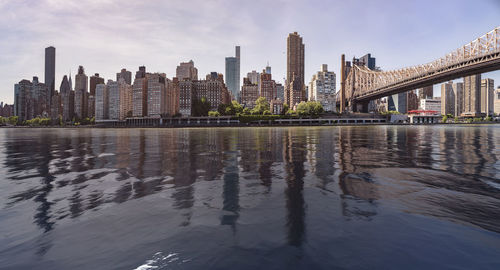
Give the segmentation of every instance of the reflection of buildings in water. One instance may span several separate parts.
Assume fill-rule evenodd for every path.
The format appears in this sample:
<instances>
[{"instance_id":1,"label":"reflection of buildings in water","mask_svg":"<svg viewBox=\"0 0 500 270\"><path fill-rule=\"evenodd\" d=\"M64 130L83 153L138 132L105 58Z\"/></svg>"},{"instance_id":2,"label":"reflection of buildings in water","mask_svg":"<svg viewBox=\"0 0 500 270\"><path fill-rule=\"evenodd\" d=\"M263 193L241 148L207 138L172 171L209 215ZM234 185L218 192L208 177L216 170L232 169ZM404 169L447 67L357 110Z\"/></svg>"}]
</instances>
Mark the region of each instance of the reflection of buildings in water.
<instances>
[{"instance_id":1,"label":"reflection of buildings in water","mask_svg":"<svg viewBox=\"0 0 500 270\"><path fill-rule=\"evenodd\" d=\"M194 205L194 198L195 188L193 184L195 183L197 177L196 166L198 157L195 152L196 143L193 143L193 138L191 130L187 129L180 129L175 131L171 134L172 139L168 149L168 161L164 164L169 166L168 172L173 176L174 190L172 194L173 201L173 207L183 211L181 215L185 218L180 225L183 226L188 226L190 223L192 215L192 208Z\"/></svg>"},{"instance_id":2,"label":"reflection of buildings in water","mask_svg":"<svg viewBox=\"0 0 500 270\"><path fill-rule=\"evenodd\" d=\"M221 225L232 225L233 231L237 228L235 227L239 214L240 207L239 202L239 197L240 193L239 180L238 154L237 149L237 130L230 130L231 135L228 138L226 152L223 158L224 162L223 177L223 190L222 194L223 204L222 210L224 211L221 220Z\"/></svg>"},{"instance_id":3,"label":"reflection of buildings in water","mask_svg":"<svg viewBox=\"0 0 500 270\"><path fill-rule=\"evenodd\" d=\"M287 213L287 221L288 233L287 237L289 245L301 246L305 237L305 202L303 192L305 171L304 166L306 159L305 143L302 129L288 129L287 134L285 134L284 147L283 146L287 188L285 190Z\"/></svg>"},{"instance_id":4,"label":"reflection of buildings in water","mask_svg":"<svg viewBox=\"0 0 500 270\"><path fill-rule=\"evenodd\" d=\"M116 132L116 153L115 151L116 157L116 168L121 169L127 169L130 163L131 150L130 137L130 130L126 129L128 130L120 130ZM107 153L105 152L100 152L103 153Z\"/></svg>"},{"instance_id":5,"label":"reflection of buildings in water","mask_svg":"<svg viewBox=\"0 0 500 270\"><path fill-rule=\"evenodd\" d=\"M355 216L360 217L370 217L376 214L374 199L377 199L377 191L375 186L371 182L370 175L367 171L366 165L371 167L375 165L369 163L366 159L376 160L379 157L365 148L365 145L370 145L370 143L377 148L381 147L387 149L387 145L372 141L382 138L380 131L372 133L368 133L364 130L353 127L341 127L338 134L339 142L338 149L339 163L342 171L339 176L339 186L342 192L341 201L342 212L344 216L349 217ZM382 162L388 157L380 157L379 161ZM377 164L378 167L383 164ZM388 143L390 139L388 136Z\"/></svg>"},{"instance_id":6,"label":"reflection of buildings in water","mask_svg":"<svg viewBox=\"0 0 500 270\"><path fill-rule=\"evenodd\" d=\"M335 133L328 129L320 129L318 134L316 134L315 139L308 147L308 151L312 151L311 157L311 169L314 174L321 180L320 184L322 188L326 188L326 187L330 182L334 181L333 176L335 172L335 155L336 151L335 146L336 142L335 137Z\"/></svg>"}]
</instances>

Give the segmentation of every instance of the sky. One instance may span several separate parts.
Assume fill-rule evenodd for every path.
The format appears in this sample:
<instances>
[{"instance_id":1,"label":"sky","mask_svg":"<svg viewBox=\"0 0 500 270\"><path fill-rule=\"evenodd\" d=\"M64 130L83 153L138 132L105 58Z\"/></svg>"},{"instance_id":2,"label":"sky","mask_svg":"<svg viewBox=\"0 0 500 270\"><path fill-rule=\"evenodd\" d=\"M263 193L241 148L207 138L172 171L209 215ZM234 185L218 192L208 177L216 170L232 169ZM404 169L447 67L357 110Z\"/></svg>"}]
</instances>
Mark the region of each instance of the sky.
<instances>
[{"instance_id":1,"label":"sky","mask_svg":"<svg viewBox=\"0 0 500 270\"><path fill-rule=\"evenodd\" d=\"M282 82L286 72L286 39L289 33L297 31L303 38L305 46L305 78L307 84L314 73L320 70L321 64L328 64L328 69L340 74L340 57L343 52L348 60L371 52L381 70L391 70L433 61L490 31L500 25L500 0L451 0L379 1L354 0L350 1L320 0L151 0L145 1L107 0L0 0L0 101L13 103L14 83L37 76L44 81L44 48L50 46L56 47L56 90L60 85L63 75L70 73L74 76L79 65L83 66L87 75L98 73L106 79L116 79L116 73L125 68L135 73L140 65L145 65L148 72L164 72L170 78L175 76L176 66L181 62L194 60L200 78L213 71L225 73L225 57L234 55L234 46L241 45L241 79L252 70L261 71L269 61L275 81ZM500 85L500 70L482 75L495 79L495 86ZM435 93L439 95L439 86L435 86Z\"/></svg>"}]
</instances>

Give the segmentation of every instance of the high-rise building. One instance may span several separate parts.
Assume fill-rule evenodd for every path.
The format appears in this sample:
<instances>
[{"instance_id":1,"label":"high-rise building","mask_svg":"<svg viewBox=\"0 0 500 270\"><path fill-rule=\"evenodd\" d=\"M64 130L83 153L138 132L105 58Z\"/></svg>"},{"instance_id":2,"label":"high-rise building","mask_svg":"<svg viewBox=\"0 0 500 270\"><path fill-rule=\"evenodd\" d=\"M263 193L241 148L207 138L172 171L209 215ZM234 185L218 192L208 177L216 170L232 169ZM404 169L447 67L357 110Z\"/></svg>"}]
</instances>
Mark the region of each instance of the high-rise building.
<instances>
[{"instance_id":1,"label":"high-rise building","mask_svg":"<svg viewBox=\"0 0 500 270\"><path fill-rule=\"evenodd\" d=\"M455 94L453 90L453 82L449 81L451 82L443 83L441 86L441 110L440 110L442 115L449 115L447 114L455 115Z\"/></svg>"},{"instance_id":2,"label":"high-rise building","mask_svg":"<svg viewBox=\"0 0 500 270\"><path fill-rule=\"evenodd\" d=\"M166 105L167 100L166 81L166 75L164 74L155 73L149 75L147 85L148 83L148 88L147 92L148 98L147 97L148 105L148 112L147 117L160 117L164 114L166 114L167 108L167 103Z\"/></svg>"},{"instance_id":3,"label":"high-rise building","mask_svg":"<svg viewBox=\"0 0 500 270\"><path fill-rule=\"evenodd\" d=\"M276 88L276 84L274 80L272 80L272 75L264 70L263 71L260 77L259 96L262 97L266 98L267 101L270 102L277 97Z\"/></svg>"},{"instance_id":4,"label":"high-rise building","mask_svg":"<svg viewBox=\"0 0 500 270\"><path fill-rule=\"evenodd\" d=\"M376 60L373 56L372 58L370 53L369 53L363 56L358 59L358 65L362 65L367 67L372 70L375 70L376 68Z\"/></svg>"},{"instance_id":5,"label":"high-rise building","mask_svg":"<svg viewBox=\"0 0 500 270\"><path fill-rule=\"evenodd\" d=\"M281 100L282 101L284 101L284 86L282 84L278 83L276 85L277 98Z\"/></svg>"},{"instance_id":6,"label":"high-rise building","mask_svg":"<svg viewBox=\"0 0 500 270\"><path fill-rule=\"evenodd\" d=\"M490 78L486 78L481 80L481 113L482 113L488 116L493 115L494 111L494 80Z\"/></svg>"},{"instance_id":7,"label":"high-rise building","mask_svg":"<svg viewBox=\"0 0 500 270\"><path fill-rule=\"evenodd\" d=\"M185 79L180 81L179 82L179 113L183 116L191 116L192 112L192 104L194 99L195 81L193 81L189 79Z\"/></svg>"},{"instance_id":8,"label":"high-rise building","mask_svg":"<svg viewBox=\"0 0 500 270\"><path fill-rule=\"evenodd\" d=\"M419 100L424 99L432 99L433 97L433 86L431 85L432 86L427 86L422 88L418 90Z\"/></svg>"},{"instance_id":9,"label":"high-rise building","mask_svg":"<svg viewBox=\"0 0 500 270\"><path fill-rule=\"evenodd\" d=\"M417 94L415 90L413 90L407 92L407 111L417 110L419 106L418 98Z\"/></svg>"},{"instance_id":10,"label":"high-rise building","mask_svg":"<svg viewBox=\"0 0 500 270\"><path fill-rule=\"evenodd\" d=\"M259 88L257 84L252 82L249 78L244 78L243 80L243 84L241 94L241 103L245 108L249 108L251 109L255 107L255 102L259 97Z\"/></svg>"},{"instance_id":11,"label":"high-rise building","mask_svg":"<svg viewBox=\"0 0 500 270\"><path fill-rule=\"evenodd\" d=\"M500 115L500 86L498 86L495 92L494 108L494 112L497 116Z\"/></svg>"},{"instance_id":12,"label":"high-rise building","mask_svg":"<svg viewBox=\"0 0 500 270\"><path fill-rule=\"evenodd\" d=\"M148 90L147 82L147 78L146 69L144 66L140 66L136 74L133 86L133 95L132 99L133 109L133 117L140 117L147 116L147 88Z\"/></svg>"},{"instance_id":13,"label":"high-rise building","mask_svg":"<svg viewBox=\"0 0 500 270\"><path fill-rule=\"evenodd\" d=\"M95 107L95 119L98 120L104 120L109 118L109 105L108 88L106 84L99 84L96 86Z\"/></svg>"},{"instance_id":14,"label":"high-rise building","mask_svg":"<svg viewBox=\"0 0 500 270\"><path fill-rule=\"evenodd\" d=\"M309 85L309 101L317 101L321 103L325 111L334 111L336 106L335 94L336 92L336 74L332 71L328 71L328 66L325 64L323 64L320 71L314 74Z\"/></svg>"},{"instance_id":15,"label":"high-rise building","mask_svg":"<svg viewBox=\"0 0 500 270\"><path fill-rule=\"evenodd\" d=\"M73 120L74 115L74 92L71 88L69 83L68 78L65 74L64 76L60 86L60 90L62 111L62 117L64 122Z\"/></svg>"},{"instance_id":16,"label":"high-rise building","mask_svg":"<svg viewBox=\"0 0 500 270\"><path fill-rule=\"evenodd\" d=\"M181 62L178 67L177 65L176 72L176 77L181 81L185 79L196 80L198 80L198 72L197 68L195 68L193 60L188 61L190 62Z\"/></svg>"},{"instance_id":17,"label":"high-rise building","mask_svg":"<svg viewBox=\"0 0 500 270\"><path fill-rule=\"evenodd\" d=\"M46 85L48 89L47 98L47 104L51 105L50 104L50 100L55 90L55 64L56 50L54 47L50 46L50 47L45 48L45 85Z\"/></svg>"},{"instance_id":18,"label":"high-rise building","mask_svg":"<svg viewBox=\"0 0 500 270\"><path fill-rule=\"evenodd\" d=\"M87 117L88 101L88 78L85 74L83 66L79 66L77 75L75 75L75 102L74 100L75 107L74 112L76 118L82 119Z\"/></svg>"},{"instance_id":19,"label":"high-rise building","mask_svg":"<svg viewBox=\"0 0 500 270\"><path fill-rule=\"evenodd\" d=\"M91 96L95 96L96 86L96 85L100 84L104 84L105 83L104 78L100 77L99 74L100 73L95 73L94 75L90 77L89 86L89 92ZM118 74L120 74L119 72Z\"/></svg>"},{"instance_id":20,"label":"high-rise building","mask_svg":"<svg viewBox=\"0 0 500 270\"><path fill-rule=\"evenodd\" d=\"M178 78L174 77L171 82L169 79L166 79L166 97L167 99L166 104L167 110L166 108L166 113L171 116L176 115L179 111L179 82Z\"/></svg>"},{"instance_id":21,"label":"high-rise building","mask_svg":"<svg viewBox=\"0 0 500 270\"><path fill-rule=\"evenodd\" d=\"M239 99L240 81L240 46L235 46L235 57L225 57L225 67L226 85L228 89L236 99Z\"/></svg>"},{"instance_id":22,"label":"high-rise building","mask_svg":"<svg viewBox=\"0 0 500 270\"><path fill-rule=\"evenodd\" d=\"M62 101L61 96L58 91L55 91L53 97L52 95L50 113L50 118L54 120L59 119L60 116L62 118L63 111L62 110Z\"/></svg>"},{"instance_id":23,"label":"high-rise building","mask_svg":"<svg viewBox=\"0 0 500 270\"><path fill-rule=\"evenodd\" d=\"M123 78L119 78L121 80L117 81L108 80L107 85L108 89L109 109L109 119L116 120L126 120L124 119L132 114L132 86L128 85Z\"/></svg>"},{"instance_id":24,"label":"high-rise building","mask_svg":"<svg viewBox=\"0 0 500 270\"><path fill-rule=\"evenodd\" d=\"M285 94L285 98L284 103L289 105L292 109L296 103L297 104L306 99L305 95L304 74L304 56L305 52L304 45L302 39L298 33L295 32L290 34L287 39L287 74Z\"/></svg>"},{"instance_id":25,"label":"high-rise building","mask_svg":"<svg viewBox=\"0 0 500 270\"><path fill-rule=\"evenodd\" d=\"M104 78L101 78L98 73L95 73L94 75L90 77L89 83L89 87L88 104L87 115L90 119L91 118L95 116L95 103L96 85L100 84L104 84Z\"/></svg>"},{"instance_id":26,"label":"high-rise building","mask_svg":"<svg viewBox=\"0 0 500 270\"><path fill-rule=\"evenodd\" d=\"M33 85L29 80L23 79L19 83L15 85L14 94L14 99L15 115L19 117L19 121L23 121L31 119L34 117L34 107L32 95Z\"/></svg>"},{"instance_id":27,"label":"high-rise building","mask_svg":"<svg viewBox=\"0 0 500 270\"><path fill-rule=\"evenodd\" d=\"M463 83L461 82L456 82L458 83L453 83L452 88L453 86L453 91L455 99L455 103L454 108L455 108L455 112L454 116L457 117L461 115L464 111L464 102Z\"/></svg>"},{"instance_id":28,"label":"high-rise building","mask_svg":"<svg viewBox=\"0 0 500 270\"><path fill-rule=\"evenodd\" d=\"M126 84L132 85L132 72L128 71L124 68L120 70L122 71L116 74L116 81L119 81L120 78L123 78Z\"/></svg>"},{"instance_id":29,"label":"high-rise building","mask_svg":"<svg viewBox=\"0 0 500 270\"><path fill-rule=\"evenodd\" d=\"M47 117L50 115L50 110L49 103L47 103L50 99L46 96L49 94L48 87L43 83L39 82L38 77L34 76L33 78L32 85L32 95L31 95L34 112L34 116Z\"/></svg>"},{"instance_id":30,"label":"high-rise building","mask_svg":"<svg viewBox=\"0 0 500 270\"><path fill-rule=\"evenodd\" d=\"M403 92L403 93L394 94L394 95L388 97L388 110L391 111L397 111L400 113L405 114L408 112L407 105L407 92Z\"/></svg>"},{"instance_id":31,"label":"high-rise building","mask_svg":"<svg viewBox=\"0 0 500 270\"><path fill-rule=\"evenodd\" d=\"M481 82L481 74L476 74L478 75L473 75L464 77L464 112L463 114L467 116L475 116L480 114L481 110L480 94Z\"/></svg>"}]
</instances>

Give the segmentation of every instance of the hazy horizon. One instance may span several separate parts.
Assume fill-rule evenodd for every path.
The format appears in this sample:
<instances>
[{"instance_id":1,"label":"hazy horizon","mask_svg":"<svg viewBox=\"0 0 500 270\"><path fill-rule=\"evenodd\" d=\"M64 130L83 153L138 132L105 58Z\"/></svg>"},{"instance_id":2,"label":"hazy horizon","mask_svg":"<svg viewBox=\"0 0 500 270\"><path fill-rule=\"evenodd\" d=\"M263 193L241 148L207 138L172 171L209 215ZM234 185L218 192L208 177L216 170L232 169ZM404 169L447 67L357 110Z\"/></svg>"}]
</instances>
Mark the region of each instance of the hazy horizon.
<instances>
[{"instance_id":1,"label":"hazy horizon","mask_svg":"<svg viewBox=\"0 0 500 270\"><path fill-rule=\"evenodd\" d=\"M14 83L37 76L44 81L44 49L49 46L56 46L56 89L58 90L63 76L71 72L73 77L79 65L83 66L88 76L98 73L107 80L115 78L115 74L124 68L135 74L139 66L145 65L148 72L165 72L169 78L175 77L175 67L181 62L193 60L201 78L213 70L225 74L225 57L234 55L234 46L241 45L241 81L252 70L261 71L269 61L275 81L282 83L286 70L286 39L289 33L297 31L303 38L305 46L305 83L309 82L313 74L320 70L321 63L326 65L337 74L337 85L339 85L340 54L345 53L348 60L369 53L376 58L376 65L385 71L430 62L485 34L499 25L500 2L492 0L478 2L458 1L422 1L411 3L396 1L252 1L167 1L130 2L126 4L117 0L65 1L61 0L25 1L0 0L0 33L3 37L0 41L0 101L9 104L13 103ZM495 87L500 84L500 70L483 75L495 79ZM439 85L435 85L435 93L439 94Z\"/></svg>"}]
</instances>

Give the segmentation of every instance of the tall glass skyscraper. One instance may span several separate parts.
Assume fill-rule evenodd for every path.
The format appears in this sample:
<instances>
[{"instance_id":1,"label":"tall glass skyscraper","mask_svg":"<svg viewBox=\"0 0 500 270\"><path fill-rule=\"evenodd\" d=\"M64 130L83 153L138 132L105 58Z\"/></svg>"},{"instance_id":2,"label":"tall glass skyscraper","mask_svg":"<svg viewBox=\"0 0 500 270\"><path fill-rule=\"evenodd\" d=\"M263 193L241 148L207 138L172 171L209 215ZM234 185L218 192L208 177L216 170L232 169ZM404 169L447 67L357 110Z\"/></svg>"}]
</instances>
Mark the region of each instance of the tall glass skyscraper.
<instances>
[{"instance_id":1,"label":"tall glass skyscraper","mask_svg":"<svg viewBox=\"0 0 500 270\"><path fill-rule=\"evenodd\" d=\"M54 94L55 88L55 48L51 46L45 49L45 85L47 86L48 90L47 100L47 104L50 104L51 98Z\"/></svg>"},{"instance_id":2,"label":"tall glass skyscraper","mask_svg":"<svg viewBox=\"0 0 500 270\"><path fill-rule=\"evenodd\" d=\"M235 57L225 57L225 75L226 85L228 89L236 100L239 100L240 84L240 46L235 46Z\"/></svg>"}]
</instances>

